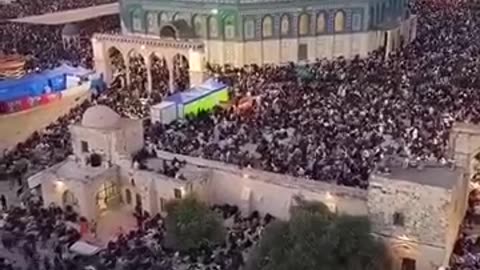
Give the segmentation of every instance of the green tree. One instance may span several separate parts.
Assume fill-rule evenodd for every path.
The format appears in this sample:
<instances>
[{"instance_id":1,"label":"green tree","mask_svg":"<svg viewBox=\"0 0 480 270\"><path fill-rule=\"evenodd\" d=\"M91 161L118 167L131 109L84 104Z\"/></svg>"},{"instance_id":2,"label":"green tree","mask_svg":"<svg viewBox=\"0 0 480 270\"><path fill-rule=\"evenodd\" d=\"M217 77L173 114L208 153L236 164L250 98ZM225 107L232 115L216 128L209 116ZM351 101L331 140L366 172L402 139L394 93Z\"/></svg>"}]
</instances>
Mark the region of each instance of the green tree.
<instances>
[{"instance_id":1,"label":"green tree","mask_svg":"<svg viewBox=\"0 0 480 270\"><path fill-rule=\"evenodd\" d=\"M222 243L225 236L225 229L220 217L204 203L200 201L193 195L186 196L186 198L169 202L166 207L167 215L165 223L166 229L166 240L165 244L167 247L181 251L186 251L200 248L201 247L210 246Z\"/></svg>"},{"instance_id":2,"label":"green tree","mask_svg":"<svg viewBox=\"0 0 480 270\"><path fill-rule=\"evenodd\" d=\"M249 258L247 265L247 270L381 270L389 270L388 261L383 243L376 240L370 233L370 224L368 218L342 215L338 216L328 211L328 207L319 202L307 202L303 201L293 208L291 218L288 222L276 221L267 228L259 244L252 253Z\"/></svg>"}]
</instances>

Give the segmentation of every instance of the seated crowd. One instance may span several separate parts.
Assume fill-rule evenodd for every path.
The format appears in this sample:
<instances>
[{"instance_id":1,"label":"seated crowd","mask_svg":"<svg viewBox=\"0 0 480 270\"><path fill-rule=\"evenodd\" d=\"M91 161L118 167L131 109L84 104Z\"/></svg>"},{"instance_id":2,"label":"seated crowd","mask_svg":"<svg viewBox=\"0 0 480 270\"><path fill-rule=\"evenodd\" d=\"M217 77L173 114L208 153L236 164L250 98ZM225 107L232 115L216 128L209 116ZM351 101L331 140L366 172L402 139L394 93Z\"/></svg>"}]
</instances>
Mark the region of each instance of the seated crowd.
<instances>
[{"instance_id":1,"label":"seated crowd","mask_svg":"<svg viewBox=\"0 0 480 270\"><path fill-rule=\"evenodd\" d=\"M71 9L81 8L111 3L116 1L110 0L15 0L6 3L0 2L0 24L2 20L41 14L54 12Z\"/></svg>"},{"instance_id":2,"label":"seated crowd","mask_svg":"<svg viewBox=\"0 0 480 270\"><path fill-rule=\"evenodd\" d=\"M71 270L97 269L127 270L131 269L148 270L154 269L163 270L217 270L224 269L239 270L244 265L250 250L259 240L265 226L269 224L274 218L268 214L262 218L257 211L246 217L242 217L240 211L236 206L224 205L218 205L211 207L222 219L227 230L225 241L217 246L206 246L198 250L192 250L181 252L176 250L169 244L163 217L157 214L153 216L137 207L135 214L138 226L134 229L128 232L119 231L118 235L113 239L97 254L87 258L75 253L70 247L81 238L77 223L86 219L79 217L69 206L64 210L52 205L46 208L41 207L38 201L25 207L17 207L9 209L4 215L3 226L0 230L1 243L8 253L3 255L20 254L24 262L9 261L5 258L0 258L0 265L4 264L5 269L18 269L55 270L67 269Z\"/></svg>"}]
</instances>

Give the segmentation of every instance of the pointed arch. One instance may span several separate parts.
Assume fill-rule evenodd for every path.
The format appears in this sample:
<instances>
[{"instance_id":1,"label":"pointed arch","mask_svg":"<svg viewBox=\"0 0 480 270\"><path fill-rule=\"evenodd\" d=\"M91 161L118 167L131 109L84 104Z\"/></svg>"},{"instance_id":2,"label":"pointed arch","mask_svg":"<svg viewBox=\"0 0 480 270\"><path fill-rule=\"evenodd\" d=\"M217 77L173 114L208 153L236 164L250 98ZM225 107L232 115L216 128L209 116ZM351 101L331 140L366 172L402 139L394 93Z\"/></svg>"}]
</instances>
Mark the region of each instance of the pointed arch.
<instances>
[{"instance_id":1,"label":"pointed arch","mask_svg":"<svg viewBox=\"0 0 480 270\"><path fill-rule=\"evenodd\" d=\"M316 27L316 31L318 34L325 33L326 31L326 15L324 11L322 11L317 14Z\"/></svg>"},{"instance_id":2,"label":"pointed arch","mask_svg":"<svg viewBox=\"0 0 480 270\"><path fill-rule=\"evenodd\" d=\"M135 32L139 32L143 31L142 14L142 10L139 8L133 10L131 15L132 23L132 30Z\"/></svg>"},{"instance_id":3,"label":"pointed arch","mask_svg":"<svg viewBox=\"0 0 480 270\"><path fill-rule=\"evenodd\" d=\"M217 38L218 36L218 21L216 17L214 16L210 16L208 19L208 36L211 38Z\"/></svg>"},{"instance_id":4,"label":"pointed arch","mask_svg":"<svg viewBox=\"0 0 480 270\"><path fill-rule=\"evenodd\" d=\"M226 40L230 40L235 38L235 17L232 15L228 15L230 16L226 16L223 20L223 31L224 37Z\"/></svg>"},{"instance_id":5,"label":"pointed arch","mask_svg":"<svg viewBox=\"0 0 480 270\"><path fill-rule=\"evenodd\" d=\"M206 19L203 15L197 14L195 14L192 18L192 27L193 25L194 32L197 37L206 37Z\"/></svg>"},{"instance_id":6,"label":"pointed arch","mask_svg":"<svg viewBox=\"0 0 480 270\"><path fill-rule=\"evenodd\" d=\"M168 14L165 12L161 12L159 15L159 24L161 25L170 21Z\"/></svg>"},{"instance_id":7,"label":"pointed arch","mask_svg":"<svg viewBox=\"0 0 480 270\"><path fill-rule=\"evenodd\" d=\"M107 53L109 61L109 66L113 72L112 71L113 74L120 73L124 73L126 69L125 57L119 49L113 46L107 50Z\"/></svg>"},{"instance_id":8,"label":"pointed arch","mask_svg":"<svg viewBox=\"0 0 480 270\"><path fill-rule=\"evenodd\" d=\"M148 33L158 33L159 29L158 20L158 14L154 12L147 12L145 22L146 20L146 29Z\"/></svg>"},{"instance_id":9,"label":"pointed arch","mask_svg":"<svg viewBox=\"0 0 480 270\"><path fill-rule=\"evenodd\" d=\"M264 38L268 38L273 36L273 19L271 15L265 15L262 21L262 37Z\"/></svg>"},{"instance_id":10,"label":"pointed arch","mask_svg":"<svg viewBox=\"0 0 480 270\"><path fill-rule=\"evenodd\" d=\"M286 36L290 34L291 30L290 17L288 14L283 14L281 18L281 26L280 24L281 31L280 31L282 36Z\"/></svg>"},{"instance_id":11,"label":"pointed arch","mask_svg":"<svg viewBox=\"0 0 480 270\"><path fill-rule=\"evenodd\" d=\"M130 84L136 92L135 94L139 97L144 98L148 97L147 82L147 73L146 62L144 56L133 48L128 54L128 67L130 75Z\"/></svg>"},{"instance_id":12,"label":"pointed arch","mask_svg":"<svg viewBox=\"0 0 480 270\"><path fill-rule=\"evenodd\" d=\"M298 27L298 31L299 35L304 36L309 34L310 33L309 29L310 21L310 17L307 13L303 13L299 16Z\"/></svg>"},{"instance_id":13,"label":"pointed arch","mask_svg":"<svg viewBox=\"0 0 480 270\"><path fill-rule=\"evenodd\" d=\"M244 38L247 39L254 39L255 37L255 20L252 18L248 18L244 20Z\"/></svg>"},{"instance_id":14,"label":"pointed arch","mask_svg":"<svg viewBox=\"0 0 480 270\"><path fill-rule=\"evenodd\" d=\"M173 59L173 75L174 85L175 91L182 91L186 90L190 87L189 66L188 58L184 55L179 53L175 55L174 55L172 61Z\"/></svg>"},{"instance_id":15,"label":"pointed arch","mask_svg":"<svg viewBox=\"0 0 480 270\"><path fill-rule=\"evenodd\" d=\"M334 26L335 32L341 32L345 31L345 15L344 11L340 10L335 13Z\"/></svg>"}]
</instances>

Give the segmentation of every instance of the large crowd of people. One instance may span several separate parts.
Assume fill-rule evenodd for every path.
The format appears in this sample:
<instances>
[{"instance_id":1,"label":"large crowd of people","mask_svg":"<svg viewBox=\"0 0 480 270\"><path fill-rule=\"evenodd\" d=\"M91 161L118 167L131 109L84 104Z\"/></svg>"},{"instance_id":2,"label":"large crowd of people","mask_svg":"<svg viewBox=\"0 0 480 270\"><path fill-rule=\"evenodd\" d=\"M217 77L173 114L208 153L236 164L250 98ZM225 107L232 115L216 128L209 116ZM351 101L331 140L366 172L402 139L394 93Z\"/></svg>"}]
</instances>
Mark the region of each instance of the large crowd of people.
<instances>
[{"instance_id":1,"label":"large crowd of people","mask_svg":"<svg viewBox=\"0 0 480 270\"><path fill-rule=\"evenodd\" d=\"M137 219L137 227L127 232L121 231L98 253L86 257L71 247L82 238L81 230L78 225L86 221L68 206L65 210L57 206L51 205L45 208L41 206L41 202L37 200L22 207L13 207L4 213L0 230L0 238L6 258L0 258L1 269L70 270L98 269L125 270L133 269L148 270L156 269L163 270L219 270L224 269L239 270L244 265L250 250L259 240L265 226L269 224L274 218L268 214L262 217L256 211L244 218L236 206L224 205L218 205L211 207L218 215L226 228L225 240L214 246L206 246L198 250L179 251L169 243L164 218L159 214L152 216L137 206L134 215Z\"/></svg>"},{"instance_id":2,"label":"large crowd of people","mask_svg":"<svg viewBox=\"0 0 480 270\"><path fill-rule=\"evenodd\" d=\"M110 0L43 0L16 0L10 1L0 2L0 22L3 20L15 18L54 12L59 11L71 9L82 8L91 6L111 3L116 1Z\"/></svg>"},{"instance_id":3,"label":"large crowd of people","mask_svg":"<svg viewBox=\"0 0 480 270\"><path fill-rule=\"evenodd\" d=\"M147 136L159 149L233 163L243 167L250 167L317 180L364 188L368 187L368 178L373 169L383 166L388 173L388 165L384 160L398 160L410 166L417 166L423 162L449 164L447 153L449 131L454 121L480 123L480 99L477 58L480 54L480 13L470 7L469 1L451 0L419 0L411 4L412 11L418 15L417 39L386 56L383 50L372 52L367 58L320 60L300 68L312 78L299 78L299 67L293 64L281 66L268 65L239 68L211 67L212 74L232 85L232 97L234 101L248 99L252 101L248 109L239 111L234 106L216 108L214 112L168 125L147 126ZM124 116L133 117L147 117L149 101L144 102L146 75L139 59L127 67L134 71L128 75L137 82L127 87L125 82L127 65L119 57L117 78L109 91L73 110L43 131L38 132L9 152L0 161L0 171L20 179L30 172L38 170L66 158L71 152L68 125L77 121L88 106L95 103L106 104ZM83 50L63 47L60 37L60 28L22 25L8 23L0 25L0 49L5 53L17 53L31 55L30 70L47 68L66 60L79 64L91 65L91 48L82 45ZM166 90L169 74L162 69L163 64L160 60L152 74L152 81L164 83L158 88L156 102L170 92ZM109 246L113 255L121 247L120 255L126 262L140 258L139 249L122 247L132 239L124 239ZM187 67L183 63L175 71L175 86L181 91L189 85L185 77ZM108 252L105 261L111 261ZM19 12L15 17L29 12Z\"/></svg>"}]
</instances>

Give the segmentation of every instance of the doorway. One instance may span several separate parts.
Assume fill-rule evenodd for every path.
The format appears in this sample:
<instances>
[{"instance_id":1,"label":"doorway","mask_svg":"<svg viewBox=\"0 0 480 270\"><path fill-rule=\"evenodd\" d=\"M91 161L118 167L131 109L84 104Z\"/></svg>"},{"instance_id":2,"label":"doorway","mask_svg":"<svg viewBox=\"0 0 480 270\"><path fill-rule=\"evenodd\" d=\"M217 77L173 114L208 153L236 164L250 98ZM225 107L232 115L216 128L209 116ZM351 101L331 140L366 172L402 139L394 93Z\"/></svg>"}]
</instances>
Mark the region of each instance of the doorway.
<instances>
[{"instance_id":1,"label":"doorway","mask_svg":"<svg viewBox=\"0 0 480 270\"><path fill-rule=\"evenodd\" d=\"M121 197L120 190L117 185L115 185L111 182L105 182L100 185L95 198L97 207L100 210L106 210L113 207L120 205L121 199Z\"/></svg>"},{"instance_id":2,"label":"doorway","mask_svg":"<svg viewBox=\"0 0 480 270\"><path fill-rule=\"evenodd\" d=\"M402 262L401 270L416 270L416 260L410 259L412 258L404 258L403 257Z\"/></svg>"},{"instance_id":3,"label":"doorway","mask_svg":"<svg viewBox=\"0 0 480 270\"><path fill-rule=\"evenodd\" d=\"M299 44L298 49L298 61L304 61L308 59L308 45L306 44Z\"/></svg>"}]
</instances>

